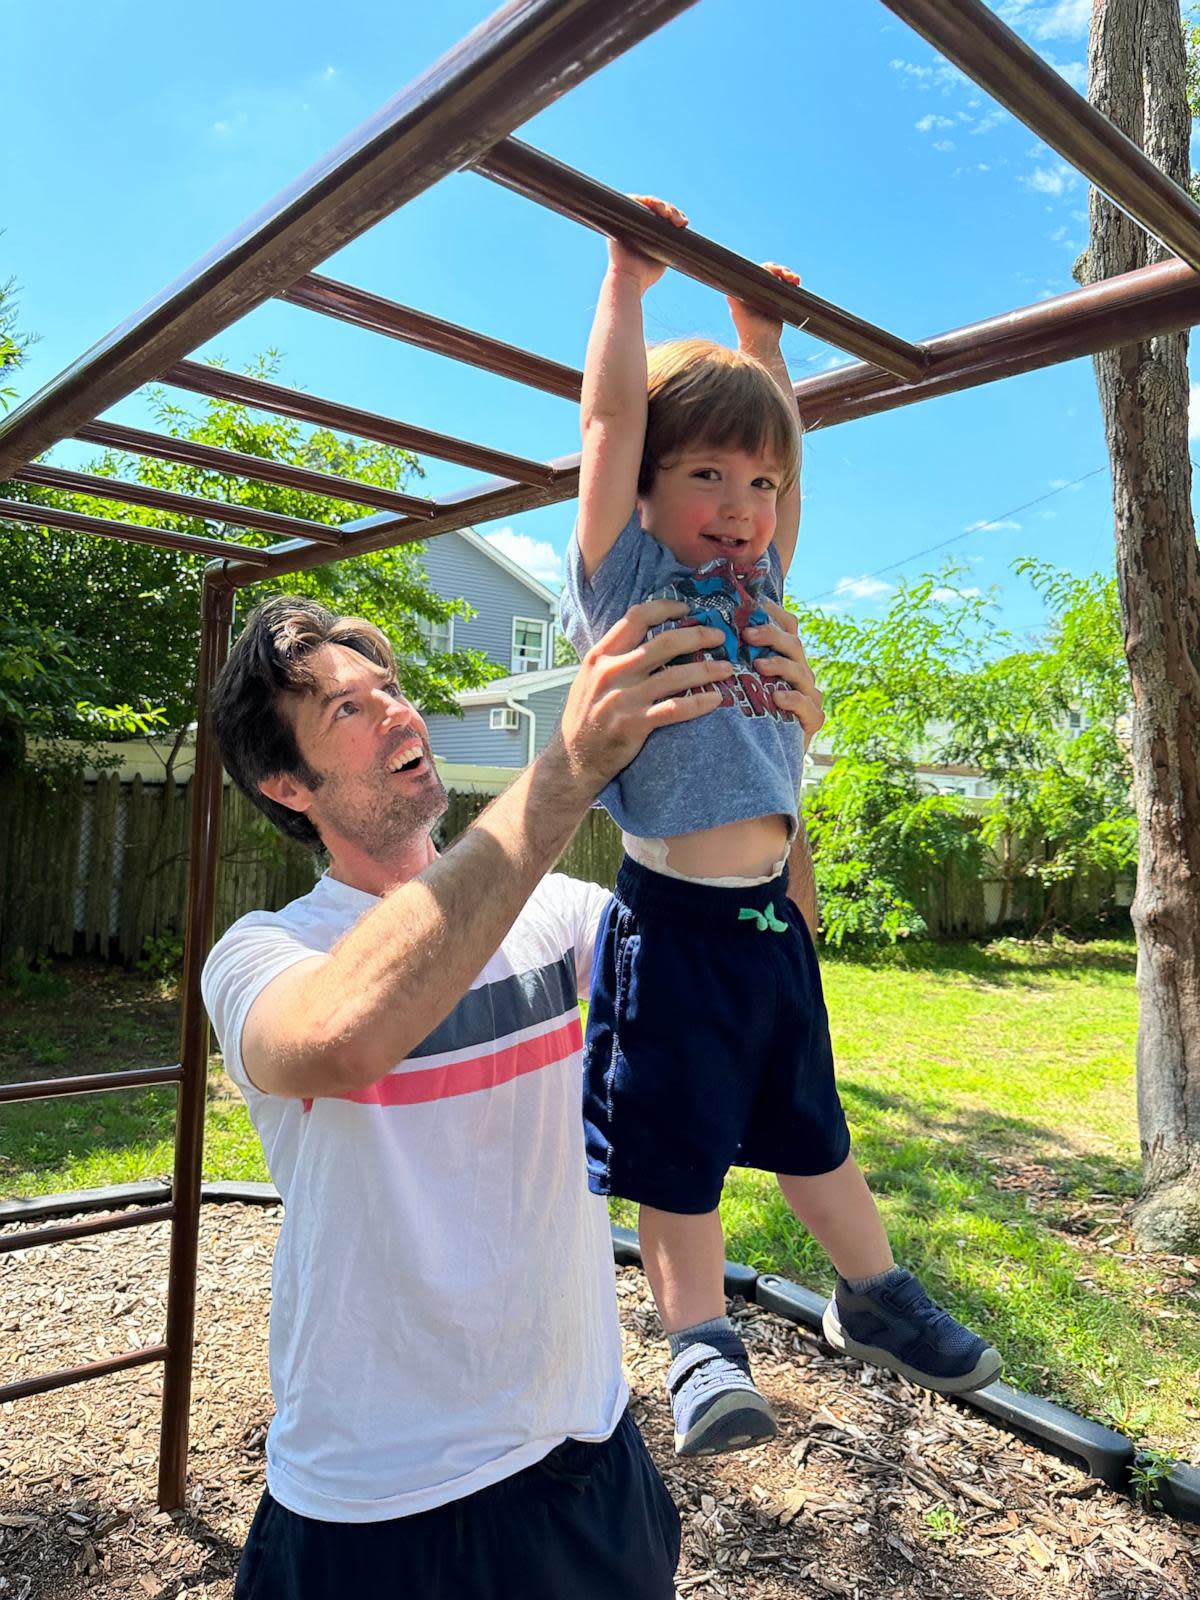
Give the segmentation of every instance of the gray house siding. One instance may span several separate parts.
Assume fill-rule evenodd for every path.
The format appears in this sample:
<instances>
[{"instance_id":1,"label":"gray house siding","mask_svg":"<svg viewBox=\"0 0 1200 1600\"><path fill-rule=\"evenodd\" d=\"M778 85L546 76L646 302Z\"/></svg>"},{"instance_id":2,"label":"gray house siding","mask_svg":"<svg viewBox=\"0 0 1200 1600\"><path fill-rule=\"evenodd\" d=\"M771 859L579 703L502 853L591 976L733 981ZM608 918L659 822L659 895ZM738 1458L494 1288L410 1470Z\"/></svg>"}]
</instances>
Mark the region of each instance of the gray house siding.
<instances>
[{"instance_id":1,"label":"gray house siding","mask_svg":"<svg viewBox=\"0 0 1200 1600\"><path fill-rule=\"evenodd\" d=\"M492 705L467 705L461 718L440 714L426 717L433 753L447 761L468 764L521 768L525 766L528 748L528 720L522 717L516 730L492 729L489 722ZM535 755L543 750L558 727L571 684L564 684L548 688L518 703L526 705L536 718Z\"/></svg>"},{"instance_id":2,"label":"gray house siding","mask_svg":"<svg viewBox=\"0 0 1200 1600\"><path fill-rule=\"evenodd\" d=\"M469 620L454 619L453 643L456 648L476 648L507 671L512 669L512 626L514 617L553 620L556 609L455 531L430 540L421 558L433 590L446 599L463 598L477 613ZM552 658L542 664L552 665Z\"/></svg>"},{"instance_id":3,"label":"gray house siding","mask_svg":"<svg viewBox=\"0 0 1200 1600\"><path fill-rule=\"evenodd\" d=\"M535 739L535 754L539 754L547 745L560 723L563 709L571 687L569 683L531 695L527 703L530 710L534 712L537 720Z\"/></svg>"},{"instance_id":4,"label":"gray house siding","mask_svg":"<svg viewBox=\"0 0 1200 1600\"><path fill-rule=\"evenodd\" d=\"M524 719L519 719L521 725L516 731L491 729L489 725L490 706L467 707L462 717L458 718L442 714L426 718L433 753L447 761L466 764L520 768L526 764L527 728Z\"/></svg>"}]
</instances>

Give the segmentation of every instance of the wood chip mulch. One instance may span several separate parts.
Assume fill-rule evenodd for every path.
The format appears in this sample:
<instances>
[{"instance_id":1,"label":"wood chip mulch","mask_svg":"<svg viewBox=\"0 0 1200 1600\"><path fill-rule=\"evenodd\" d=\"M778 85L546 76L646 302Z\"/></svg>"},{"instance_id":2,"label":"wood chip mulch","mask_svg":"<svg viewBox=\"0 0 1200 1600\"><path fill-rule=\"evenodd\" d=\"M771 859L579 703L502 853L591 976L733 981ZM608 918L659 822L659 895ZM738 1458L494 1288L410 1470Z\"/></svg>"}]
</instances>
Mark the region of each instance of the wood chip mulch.
<instances>
[{"instance_id":1,"label":"wood chip mulch","mask_svg":"<svg viewBox=\"0 0 1200 1600\"><path fill-rule=\"evenodd\" d=\"M635 1268L618 1272L626 1361L638 1419L682 1513L685 1538L676 1591L687 1600L732 1596L768 1600L830 1595L852 1600L1186 1600L1200 1594L1200 1527L1148 1514L1067 1465L949 1402L838 1358L786 1320L748 1306L735 1311L761 1385L780 1415L781 1437L756 1450L686 1465L673 1457L662 1382L667 1356L644 1279ZM265 1431L272 1411L265 1364L270 1265L279 1209L211 1205L203 1211L188 1508L179 1514L158 1513L154 1502L161 1368L150 1366L0 1407L0 1600L104 1600L229 1600L241 1543L263 1484ZM0 1256L0 1382L40 1373L155 1341L162 1335L168 1229L157 1226Z\"/></svg>"}]
</instances>

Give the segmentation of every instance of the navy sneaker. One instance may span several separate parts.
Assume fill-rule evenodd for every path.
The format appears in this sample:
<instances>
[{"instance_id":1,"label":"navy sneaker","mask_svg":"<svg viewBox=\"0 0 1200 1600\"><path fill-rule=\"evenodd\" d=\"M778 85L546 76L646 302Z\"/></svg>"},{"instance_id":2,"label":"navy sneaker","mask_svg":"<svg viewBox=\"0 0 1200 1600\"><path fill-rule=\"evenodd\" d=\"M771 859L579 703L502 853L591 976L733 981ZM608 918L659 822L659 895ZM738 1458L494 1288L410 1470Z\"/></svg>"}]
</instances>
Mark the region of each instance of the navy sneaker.
<instances>
[{"instance_id":1,"label":"navy sneaker","mask_svg":"<svg viewBox=\"0 0 1200 1600\"><path fill-rule=\"evenodd\" d=\"M777 1425L771 1407L754 1386L745 1345L735 1333L716 1332L684 1348L673 1361L666 1377L675 1421L675 1453L681 1456L713 1455L752 1446L777 1434Z\"/></svg>"},{"instance_id":2,"label":"navy sneaker","mask_svg":"<svg viewBox=\"0 0 1200 1600\"><path fill-rule=\"evenodd\" d=\"M839 1352L900 1374L917 1385L943 1393L966 1393L991 1383L998 1375L1002 1364L997 1350L934 1303L918 1279L900 1268L884 1283L864 1293L855 1293L839 1276L834 1295L822 1316L825 1340Z\"/></svg>"}]
</instances>

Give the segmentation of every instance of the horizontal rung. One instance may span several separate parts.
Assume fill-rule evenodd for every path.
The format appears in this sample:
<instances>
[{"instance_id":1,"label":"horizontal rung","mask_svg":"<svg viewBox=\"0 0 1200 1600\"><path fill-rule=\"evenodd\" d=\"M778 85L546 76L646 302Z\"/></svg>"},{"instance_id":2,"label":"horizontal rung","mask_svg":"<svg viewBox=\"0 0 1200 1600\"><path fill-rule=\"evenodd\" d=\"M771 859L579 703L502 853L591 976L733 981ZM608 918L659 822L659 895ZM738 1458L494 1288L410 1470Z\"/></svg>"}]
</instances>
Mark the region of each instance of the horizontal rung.
<instances>
[{"instance_id":1,"label":"horizontal rung","mask_svg":"<svg viewBox=\"0 0 1200 1600\"><path fill-rule=\"evenodd\" d=\"M183 1081L183 1070L180 1064L169 1066L0 1085L0 1103L34 1100L59 1096L102 1092Z\"/></svg>"},{"instance_id":2,"label":"horizontal rung","mask_svg":"<svg viewBox=\"0 0 1200 1600\"><path fill-rule=\"evenodd\" d=\"M174 1220L177 1210L172 1202L161 1205L118 1213L109 1213L88 1220L28 1230L0 1236L0 1254L13 1252L103 1233Z\"/></svg>"},{"instance_id":3,"label":"horizontal rung","mask_svg":"<svg viewBox=\"0 0 1200 1600\"><path fill-rule=\"evenodd\" d=\"M0 1404L139 1366L166 1360L168 1353L167 1344L158 1344L126 1352L79 1366L0 1386Z\"/></svg>"}]
</instances>

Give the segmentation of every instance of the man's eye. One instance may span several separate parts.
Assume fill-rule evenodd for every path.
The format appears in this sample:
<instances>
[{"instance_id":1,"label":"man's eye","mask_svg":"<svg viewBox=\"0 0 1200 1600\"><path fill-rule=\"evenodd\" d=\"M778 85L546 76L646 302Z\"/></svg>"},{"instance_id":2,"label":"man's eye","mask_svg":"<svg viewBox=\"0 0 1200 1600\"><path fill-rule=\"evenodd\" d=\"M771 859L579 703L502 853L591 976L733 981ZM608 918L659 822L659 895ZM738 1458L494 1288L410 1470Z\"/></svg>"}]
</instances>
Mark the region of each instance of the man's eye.
<instances>
[{"instance_id":1,"label":"man's eye","mask_svg":"<svg viewBox=\"0 0 1200 1600\"><path fill-rule=\"evenodd\" d=\"M393 680L384 685L385 692L398 699L403 699L403 692L397 681Z\"/></svg>"},{"instance_id":2,"label":"man's eye","mask_svg":"<svg viewBox=\"0 0 1200 1600\"><path fill-rule=\"evenodd\" d=\"M356 713L358 708L352 701L343 701L337 708L335 712L334 721L348 715Z\"/></svg>"}]
</instances>

